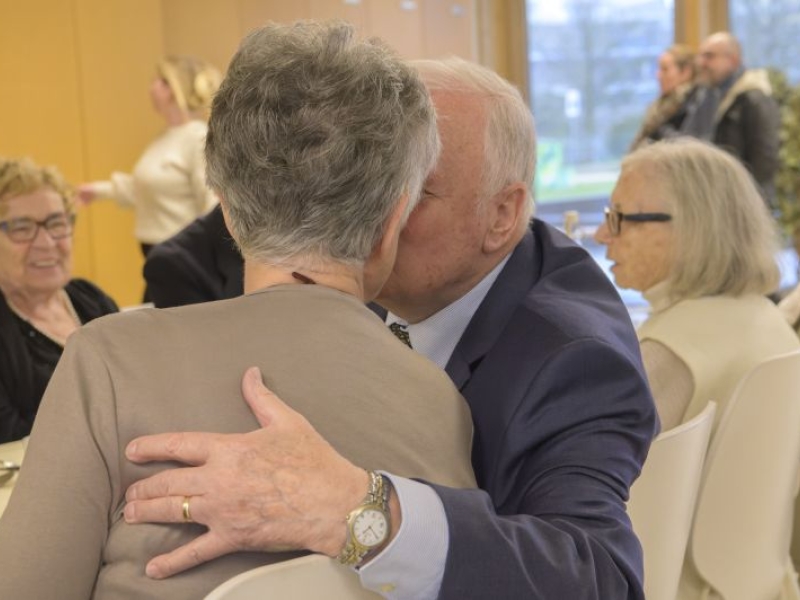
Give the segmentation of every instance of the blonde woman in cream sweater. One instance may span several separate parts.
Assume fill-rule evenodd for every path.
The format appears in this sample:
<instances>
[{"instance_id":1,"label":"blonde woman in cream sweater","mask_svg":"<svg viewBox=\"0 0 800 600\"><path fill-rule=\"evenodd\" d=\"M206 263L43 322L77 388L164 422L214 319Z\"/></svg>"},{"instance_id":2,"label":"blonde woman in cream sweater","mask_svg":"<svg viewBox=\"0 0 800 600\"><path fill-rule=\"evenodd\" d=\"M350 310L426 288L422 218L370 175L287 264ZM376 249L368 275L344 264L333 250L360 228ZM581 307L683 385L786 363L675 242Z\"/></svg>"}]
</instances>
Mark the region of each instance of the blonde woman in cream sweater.
<instances>
[{"instance_id":1,"label":"blonde woman in cream sweater","mask_svg":"<svg viewBox=\"0 0 800 600\"><path fill-rule=\"evenodd\" d=\"M182 56L166 58L157 65L157 74L150 87L150 94L154 109L166 121L167 129L146 148L131 174L115 172L108 181L99 181L80 186L77 195L79 202L86 204L97 198L112 198L122 205L132 207L136 212L135 234L145 257L152 246L170 237L215 205L218 200L205 183L205 163L203 154L207 127L205 119L211 101L222 77L215 68L196 58Z\"/></svg>"},{"instance_id":2,"label":"blonde woman in cream sweater","mask_svg":"<svg viewBox=\"0 0 800 600\"><path fill-rule=\"evenodd\" d=\"M717 402L717 422L725 410L725 406L741 377L764 359L799 348L800 342L776 306L764 296L778 287L779 271L775 259L777 239L773 223L750 175L734 157L705 143L685 138L651 145L626 157L604 221L596 235L597 241L607 246L607 258L613 262L612 270L617 286L641 290L650 304L651 314L638 330L645 365L664 431L692 418L711 400Z\"/></svg>"}]
</instances>

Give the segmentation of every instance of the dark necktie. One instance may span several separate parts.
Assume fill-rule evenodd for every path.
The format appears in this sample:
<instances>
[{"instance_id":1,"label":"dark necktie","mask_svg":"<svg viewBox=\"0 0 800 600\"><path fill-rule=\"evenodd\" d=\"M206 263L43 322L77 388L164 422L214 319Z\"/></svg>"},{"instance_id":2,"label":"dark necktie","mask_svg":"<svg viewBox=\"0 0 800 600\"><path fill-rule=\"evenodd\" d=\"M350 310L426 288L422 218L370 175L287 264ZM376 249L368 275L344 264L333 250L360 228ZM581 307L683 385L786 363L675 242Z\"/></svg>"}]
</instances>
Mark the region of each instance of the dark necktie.
<instances>
[{"instance_id":1,"label":"dark necktie","mask_svg":"<svg viewBox=\"0 0 800 600\"><path fill-rule=\"evenodd\" d=\"M412 348L409 334L405 326L404 326L399 323L395 322L389 325L389 328L394 335L410 348Z\"/></svg>"}]
</instances>

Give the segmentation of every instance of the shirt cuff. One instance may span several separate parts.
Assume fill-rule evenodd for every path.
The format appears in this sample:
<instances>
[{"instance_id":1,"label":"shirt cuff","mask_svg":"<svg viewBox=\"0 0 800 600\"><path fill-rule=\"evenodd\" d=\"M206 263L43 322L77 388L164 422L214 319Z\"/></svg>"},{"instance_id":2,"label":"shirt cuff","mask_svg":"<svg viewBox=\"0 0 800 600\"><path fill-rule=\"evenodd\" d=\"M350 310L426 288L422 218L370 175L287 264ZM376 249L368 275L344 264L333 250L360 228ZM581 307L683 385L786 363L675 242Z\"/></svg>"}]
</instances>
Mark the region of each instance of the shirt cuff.
<instances>
[{"instance_id":1,"label":"shirt cuff","mask_svg":"<svg viewBox=\"0 0 800 600\"><path fill-rule=\"evenodd\" d=\"M439 497L431 487L418 482L384 473L392 482L401 508L402 522L396 536L385 549L359 570L362 586L392 600L434 600L438 595L444 572L449 544L449 533L445 510Z\"/></svg>"},{"instance_id":2,"label":"shirt cuff","mask_svg":"<svg viewBox=\"0 0 800 600\"><path fill-rule=\"evenodd\" d=\"M98 199L111 199L116 197L116 190L113 181L109 180L107 181L96 181L91 183L90 186Z\"/></svg>"}]
</instances>

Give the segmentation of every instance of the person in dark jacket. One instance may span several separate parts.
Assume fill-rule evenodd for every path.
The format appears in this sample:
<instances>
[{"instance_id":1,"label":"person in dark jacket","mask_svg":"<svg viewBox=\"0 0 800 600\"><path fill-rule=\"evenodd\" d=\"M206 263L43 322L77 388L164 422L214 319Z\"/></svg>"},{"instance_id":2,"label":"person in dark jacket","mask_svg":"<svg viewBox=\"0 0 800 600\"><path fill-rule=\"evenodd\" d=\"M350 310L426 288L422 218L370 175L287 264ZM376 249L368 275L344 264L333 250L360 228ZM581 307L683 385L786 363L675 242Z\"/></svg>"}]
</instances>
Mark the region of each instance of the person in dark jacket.
<instances>
[{"instance_id":1,"label":"person in dark jacket","mask_svg":"<svg viewBox=\"0 0 800 600\"><path fill-rule=\"evenodd\" d=\"M151 299L156 307L164 308L232 298L243 294L243 260L225 224L219 204L207 214L198 218L174 236L152 248L146 259L143 272Z\"/></svg>"},{"instance_id":2,"label":"person in dark jacket","mask_svg":"<svg viewBox=\"0 0 800 600\"><path fill-rule=\"evenodd\" d=\"M95 318L118 310L113 300L88 281L71 279L72 257L72 235L75 216L70 207L70 193L61 175L52 168L40 167L27 159L0 159L0 300L0 443L16 440L29 434L43 394L62 352L68 337L83 324Z\"/></svg>"},{"instance_id":3,"label":"person in dark jacket","mask_svg":"<svg viewBox=\"0 0 800 600\"><path fill-rule=\"evenodd\" d=\"M698 64L699 68L698 79L705 87L705 92L687 116L682 127L684 133L708 140L737 157L744 164L760 187L762 196L771 205L775 202L775 175L778 167L779 127L780 118L778 106L774 100L766 71L760 70L746 70L743 65L740 45L734 36L726 32L718 32L708 37L701 46Z\"/></svg>"}]
</instances>

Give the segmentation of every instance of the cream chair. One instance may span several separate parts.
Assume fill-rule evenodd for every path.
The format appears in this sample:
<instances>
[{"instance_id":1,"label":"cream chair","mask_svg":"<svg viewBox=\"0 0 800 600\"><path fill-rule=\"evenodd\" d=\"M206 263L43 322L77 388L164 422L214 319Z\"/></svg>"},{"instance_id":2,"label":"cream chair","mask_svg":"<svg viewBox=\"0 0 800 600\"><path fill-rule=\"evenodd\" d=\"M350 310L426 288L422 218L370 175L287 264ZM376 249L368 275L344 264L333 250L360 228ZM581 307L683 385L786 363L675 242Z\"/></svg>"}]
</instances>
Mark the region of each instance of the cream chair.
<instances>
[{"instance_id":1,"label":"cream chair","mask_svg":"<svg viewBox=\"0 0 800 600\"><path fill-rule=\"evenodd\" d=\"M332 559L319 555L311 555L261 567L247 571L221 584L206 596L205 600L263 600L267 598L294 600L324 599L329 600L366 600L382 597L361 587L359 578L354 571L340 565Z\"/></svg>"},{"instance_id":2,"label":"cream chair","mask_svg":"<svg viewBox=\"0 0 800 600\"><path fill-rule=\"evenodd\" d=\"M679 580L701 478L702 469L708 446L716 405L711 401L703 411L690 421L663 433L654 440L640 476L631 488L628 509L635 530L642 544L644 555L645 597L649 600L675 600Z\"/></svg>"},{"instance_id":3,"label":"cream chair","mask_svg":"<svg viewBox=\"0 0 800 600\"><path fill-rule=\"evenodd\" d=\"M789 547L800 468L800 350L762 362L745 376L735 391L714 435L708 452L693 526L679 588L678 599L687 600L720 598L726 600L800 600L797 576L789 558Z\"/></svg>"}]
</instances>

